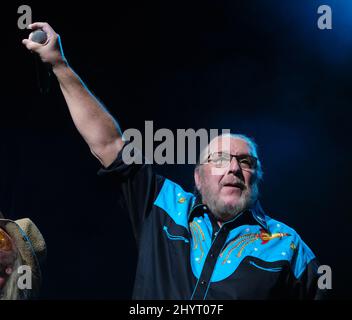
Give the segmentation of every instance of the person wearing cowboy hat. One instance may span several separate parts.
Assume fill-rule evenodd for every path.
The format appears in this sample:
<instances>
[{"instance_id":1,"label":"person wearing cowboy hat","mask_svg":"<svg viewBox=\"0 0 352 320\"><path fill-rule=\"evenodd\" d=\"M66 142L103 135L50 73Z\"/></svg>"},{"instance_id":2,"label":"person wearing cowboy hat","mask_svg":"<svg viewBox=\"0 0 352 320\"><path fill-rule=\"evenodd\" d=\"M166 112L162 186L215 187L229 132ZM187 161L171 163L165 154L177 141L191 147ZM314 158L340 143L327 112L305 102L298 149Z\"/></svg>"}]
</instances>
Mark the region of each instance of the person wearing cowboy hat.
<instances>
[{"instance_id":1,"label":"person wearing cowboy hat","mask_svg":"<svg viewBox=\"0 0 352 320\"><path fill-rule=\"evenodd\" d=\"M0 211L0 300L22 300L35 298L38 294L42 278L41 271L41 267L46 255L46 246L44 238L34 223L30 219L26 218L13 221L5 218ZM25 277L28 281L28 276L30 276L30 280L21 285L21 277Z\"/></svg>"}]
</instances>

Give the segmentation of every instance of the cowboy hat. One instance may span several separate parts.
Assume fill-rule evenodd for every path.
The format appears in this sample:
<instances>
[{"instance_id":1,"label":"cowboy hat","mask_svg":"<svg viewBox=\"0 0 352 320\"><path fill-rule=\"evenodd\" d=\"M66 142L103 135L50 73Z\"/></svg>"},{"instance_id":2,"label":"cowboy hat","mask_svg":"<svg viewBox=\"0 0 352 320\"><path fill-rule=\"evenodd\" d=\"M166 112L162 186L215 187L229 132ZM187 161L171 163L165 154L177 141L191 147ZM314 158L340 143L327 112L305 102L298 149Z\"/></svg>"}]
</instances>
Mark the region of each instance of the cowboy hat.
<instances>
[{"instance_id":1,"label":"cowboy hat","mask_svg":"<svg viewBox=\"0 0 352 320\"><path fill-rule=\"evenodd\" d=\"M30 297L35 297L38 293L40 286L42 277L41 274L41 267L46 256L46 246L44 238L34 223L30 219L26 218L13 221L4 218L0 211L0 226L10 237L13 240L22 259L22 265L26 265L29 266L32 274L32 290L30 290Z\"/></svg>"}]
</instances>

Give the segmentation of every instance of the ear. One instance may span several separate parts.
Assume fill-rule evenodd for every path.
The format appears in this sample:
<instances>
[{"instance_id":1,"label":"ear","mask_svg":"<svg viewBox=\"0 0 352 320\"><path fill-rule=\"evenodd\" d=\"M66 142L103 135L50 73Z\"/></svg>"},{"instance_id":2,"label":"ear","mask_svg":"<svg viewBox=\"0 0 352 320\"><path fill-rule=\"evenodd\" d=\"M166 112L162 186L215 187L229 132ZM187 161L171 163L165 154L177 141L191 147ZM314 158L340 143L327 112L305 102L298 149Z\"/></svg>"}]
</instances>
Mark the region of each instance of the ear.
<instances>
[{"instance_id":1,"label":"ear","mask_svg":"<svg viewBox=\"0 0 352 320\"><path fill-rule=\"evenodd\" d=\"M194 178L195 184L197 189L200 190L201 185L200 172L201 169L199 167L195 169L194 172Z\"/></svg>"}]
</instances>

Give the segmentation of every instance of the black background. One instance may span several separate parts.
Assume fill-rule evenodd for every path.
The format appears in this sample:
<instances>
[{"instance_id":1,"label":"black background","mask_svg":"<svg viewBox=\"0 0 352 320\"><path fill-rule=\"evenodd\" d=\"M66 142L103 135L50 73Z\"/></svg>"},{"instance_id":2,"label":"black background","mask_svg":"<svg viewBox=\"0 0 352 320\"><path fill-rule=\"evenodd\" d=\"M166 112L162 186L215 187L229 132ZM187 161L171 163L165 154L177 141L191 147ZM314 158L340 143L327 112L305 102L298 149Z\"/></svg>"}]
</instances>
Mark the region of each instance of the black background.
<instances>
[{"instance_id":1,"label":"black background","mask_svg":"<svg viewBox=\"0 0 352 320\"><path fill-rule=\"evenodd\" d=\"M44 280L41 299L63 299L129 299L132 291L136 260L136 249L128 217L117 202L116 186L96 175L99 165L75 129L56 81L48 95L40 94L37 86L33 56L20 42L29 32L17 29L17 9L20 4L31 5L34 21L48 21L61 36L65 53L69 63L118 120L122 128L144 128L144 120L154 120L154 128L195 128L227 128L256 138L264 168L264 182L261 188L262 203L269 215L295 228L323 264L331 265L333 275L332 298L350 298L350 274L351 252L350 245L351 211L350 207L351 153L350 137L352 93L351 87L352 73L352 2L347 0L293 1L268 0L243 1L227 0L179 1L165 1L83 2L20 2L2 10L1 71L2 76L0 118L0 209L10 218L30 217L39 227L47 241L48 259L44 268ZM179 183L187 190L193 190L193 167L189 165L156 166L157 171ZM317 26L317 7L328 3L333 11L333 30L319 30Z\"/></svg>"}]
</instances>

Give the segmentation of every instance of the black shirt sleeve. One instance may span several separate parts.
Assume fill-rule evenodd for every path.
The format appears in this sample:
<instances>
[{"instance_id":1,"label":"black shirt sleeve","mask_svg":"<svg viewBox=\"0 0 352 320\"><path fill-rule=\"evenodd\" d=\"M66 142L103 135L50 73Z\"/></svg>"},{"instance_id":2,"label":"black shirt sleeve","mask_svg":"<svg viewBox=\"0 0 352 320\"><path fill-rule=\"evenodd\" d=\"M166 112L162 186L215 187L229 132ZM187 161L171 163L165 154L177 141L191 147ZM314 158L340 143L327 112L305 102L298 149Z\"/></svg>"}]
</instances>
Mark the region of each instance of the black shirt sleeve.
<instances>
[{"instance_id":1,"label":"black shirt sleeve","mask_svg":"<svg viewBox=\"0 0 352 320\"><path fill-rule=\"evenodd\" d=\"M123 203L127 210L130 217L135 238L138 246L140 233L143 223L148 216L152 208L154 202L165 180L165 178L154 173L152 165L145 163L144 159L140 154L141 164L134 163L130 164L126 164L123 160L122 154L129 142L126 142L122 150L120 151L115 160L109 167L100 169L97 175L104 176L109 176L119 188ZM134 152L141 152L134 149Z\"/></svg>"},{"instance_id":2,"label":"black shirt sleeve","mask_svg":"<svg viewBox=\"0 0 352 320\"><path fill-rule=\"evenodd\" d=\"M317 300L324 299L324 295L322 291L318 287L318 275L317 271L319 266L317 259L313 259L313 260L309 262L305 270L298 280L297 278L297 284L299 288L299 293L298 295L299 299L308 300Z\"/></svg>"},{"instance_id":3,"label":"black shirt sleeve","mask_svg":"<svg viewBox=\"0 0 352 320\"><path fill-rule=\"evenodd\" d=\"M295 292L294 297L295 298L303 300L318 300L327 299L327 291L319 288L319 276L318 269L320 265L319 261L317 259L309 247L305 243L299 236L299 240L293 258L293 266L295 270L299 273L298 277L294 279L292 286Z\"/></svg>"}]
</instances>

